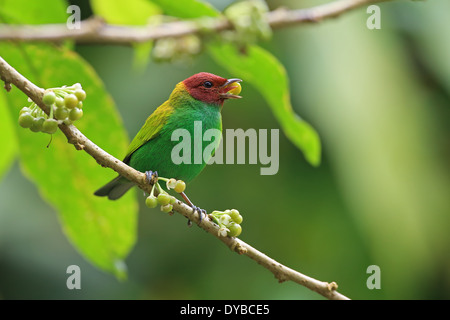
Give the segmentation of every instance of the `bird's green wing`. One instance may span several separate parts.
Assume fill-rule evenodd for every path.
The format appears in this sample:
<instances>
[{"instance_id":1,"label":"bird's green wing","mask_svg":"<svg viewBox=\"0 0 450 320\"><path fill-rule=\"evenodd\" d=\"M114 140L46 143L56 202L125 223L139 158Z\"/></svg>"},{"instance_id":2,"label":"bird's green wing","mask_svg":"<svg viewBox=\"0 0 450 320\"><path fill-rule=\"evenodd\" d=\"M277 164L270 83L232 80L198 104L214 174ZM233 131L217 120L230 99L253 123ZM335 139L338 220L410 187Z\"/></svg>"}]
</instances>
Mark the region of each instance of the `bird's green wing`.
<instances>
[{"instance_id":1,"label":"bird's green wing","mask_svg":"<svg viewBox=\"0 0 450 320\"><path fill-rule=\"evenodd\" d=\"M140 130L136 135L130 144L126 155L123 162L128 163L129 159L133 153L147 142L156 137L159 133L168 120L174 109L170 106L169 101L166 101L153 112L147 119L145 123Z\"/></svg>"}]
</instances>

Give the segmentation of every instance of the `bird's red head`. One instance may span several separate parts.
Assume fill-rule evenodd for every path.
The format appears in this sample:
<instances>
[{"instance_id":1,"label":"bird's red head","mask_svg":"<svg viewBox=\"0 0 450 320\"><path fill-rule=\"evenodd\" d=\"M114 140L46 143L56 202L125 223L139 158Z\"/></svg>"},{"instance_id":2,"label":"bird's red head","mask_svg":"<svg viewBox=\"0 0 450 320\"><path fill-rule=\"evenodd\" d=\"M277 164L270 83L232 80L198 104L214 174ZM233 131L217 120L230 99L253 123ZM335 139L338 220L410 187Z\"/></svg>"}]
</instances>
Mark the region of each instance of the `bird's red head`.
<instances>
[{"instance_id":1,"label":"bird's red head","mask_svg":"<svg viewBox=\"0 0 450 320\"><path fill-rule=\"evenodd\" d=\"M202 72L190 77L183 81L183 83L191 96L200 101L210 104L222 105L226 99L233 98L241 98L241 97L229 92L236 88L236 83L240 82L240 79L226 79L210 73Z\"/></svg>"}]
</instances>

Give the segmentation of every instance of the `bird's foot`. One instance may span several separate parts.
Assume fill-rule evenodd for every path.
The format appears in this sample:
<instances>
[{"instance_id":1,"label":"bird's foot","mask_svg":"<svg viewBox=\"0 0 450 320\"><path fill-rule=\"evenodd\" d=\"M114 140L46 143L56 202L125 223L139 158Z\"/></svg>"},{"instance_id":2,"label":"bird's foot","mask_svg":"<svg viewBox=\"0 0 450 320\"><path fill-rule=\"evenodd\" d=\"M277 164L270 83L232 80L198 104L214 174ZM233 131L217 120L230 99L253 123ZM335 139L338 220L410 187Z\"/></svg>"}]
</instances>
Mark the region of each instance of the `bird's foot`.
<instances>
[{"instance_id":1,"label":"bird's foot","mask_svg":"<svg viewBox=\"0 0 450 320\"><path fill-rule=\"evenodd\" d=\"M201 208L194 205L190 206L193 208L193 212L197 211L199 215L199 220L198 224L200 224L202 222L203 216L205 216L207 215L207 211L205 209L201 209ZM192 223L189 219L188 221L188 226L191 226L192 224Z\"/></svg>"},{"instance_id":2,"label":"bird's foot","mask_svg":"<svg viewBox=\"0 0 450 320\"><path fill-rule=\"evenodd\" d=\"M146 178L148 183L152 185L156 184L158 180L158 172L156 171L152 171L150 170L145 172Z\"/></svg>"},{"instance_id":3,"label":"bird's foot","mask_svg":"<svg viewBox=\"0 0 450 320\"><path fill-rule=\"evenodd\" d=\"M206 216L208 214L205 209L203 209L194 205L192 205L193 212L197 211L198 213L198 224L200 224L201 223L203 219L203 215Z\"/></svg>"},{"instance_id":4,"label":"bird's foot","mask_svg":"<svg viewBox=\"0 0 450 320\"><path fill-rule=\"evenodd\" d=\"M207 211L198 207L193 204L184 192L181 192L180 194L188 205L193 208L193 213L197 212L199 216L199 220L198 224L202 223L203 215L207 216ZM188 220L188 226L191 226L192 224L191 220Z\"/></svg>"}]
</instances>

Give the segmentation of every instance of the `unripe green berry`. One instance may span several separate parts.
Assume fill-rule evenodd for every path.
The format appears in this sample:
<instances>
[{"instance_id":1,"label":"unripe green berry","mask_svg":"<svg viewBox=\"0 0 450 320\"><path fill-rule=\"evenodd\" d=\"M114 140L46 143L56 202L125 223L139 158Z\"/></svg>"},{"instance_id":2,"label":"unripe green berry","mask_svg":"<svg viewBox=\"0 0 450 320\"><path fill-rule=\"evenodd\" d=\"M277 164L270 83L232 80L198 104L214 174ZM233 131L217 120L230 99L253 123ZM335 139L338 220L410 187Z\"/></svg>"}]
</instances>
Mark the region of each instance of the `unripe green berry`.
<instances>
[{"instance_id":1,"label":"unripe green berry","mask_svg":"<svg viewBox=\"0 0 450 320\"><path fill-rule=\"evenodd\" d=\"M69 110L67 108L63 107L57 107L54 112L54 115L57 120L65 120L69 115Z\"/></svg>"},{"instance_id":2,"label":"unripe green berry","mask_svg":"<svg viewBox=\"0 0 450 320\"><path fill-rule=\"evenodd\" d=\"M170 195L166 193L160 193L157 198L159 204L163 206L164 206L170 203Z\"/></svg>"},{"instance_id":3,"label":"unripe green berry","mask_svg":"<svg viewBox=\"0 0 450 320\"><path fill-rule=\"evenodd\" d=\"M69 118L71 121L75 121L79 119L83 116L83 110L78 108L75 108L71 110L70 109Z\"/></svg>"},{"instance_id":4,"label":"unripe green berry","mask_svg":"<svg viewBox=\"0 0 450 320\"><path fill-rule=\"evenodd\" d=\"M86 95L85 91L81 89L76 89L74 93L78 100L81 101L85 100L86 96Z\"/></svg>"},{"instance_id":5,"label":"unripe green berry","mask_svg":"<svg viewBox=\"0 0 450 320\"><path fill-rule=\"evenodd\" d=\"M32 126L34 119L34 117L28 112L23 112L19 117L18 122L21 127L25 128L29 128Z\"/></svg>"},{"instance_id":6,"label":"unripe green berry","mask_svg":"<svg viewBox=\"0 0 450 320\"><path fill-rule=\"evenodd\" d=\"M55 100L55 105L58 107L64 107L64 98L57 96Z\"/></svg>"},{"instance_id":7,"label":"unripe green berry","mask_svg":"<svg viewBox=\"0 0 450 320\"><path fill-rule=\"evenodd\" d=\"M186 186L185 182L181 180L177 180L177 182L174 189L175 191L175 192L179 193L184 192L184 191L186 187Z\"/></svg>"},{"instance_id":8,"label":"unripe green berry","mask_svg":"<svg viewBox=\"0 0 450 320\"><path fill-rule=\"evenodd\" d=\"M41 117L37 117L39 118L35 118L34 117L33 122L31 126L30 129L32 132L38 132L42 131L43 123L45 122L45 118Z\"/></svg>"},{"instance_id":9,"label":"unripe green berry","mask_svg":"<svg viewBox=\"0 0 450 320\"><path fill-rule=\"evenodd\" d=\"M56 96L54 92L50 90L48 91L46 91L43 96L43 99L42 99L45 105L50 106L55 103L56 99Z\"/></svg>"},{"instance_id":10,"label":"unripe green berry","mask_svg":"<svg viewBox=\"0 0 450 320\"><path fill-rule=\"evenodd\" d=\"M173 204L175 203L177 199L173 196L170 196L170 202L168 203Z\"/></svg>"},{"instance_id":11,"label":"unripe green berry","mask_svg":"<svg viewBox=\"0 0 450 320\"><path fill-rule=\"evenodd\" d=\"M170 204L166 204L166 205L161 206L161 211L167 213L171 212L173 208L174 207Z\"/></svg>"},{"instance_id":12,"label":"unripe green berry","mask_svg":"<svg viewBox=\"0 0 450 320\"><path fill-rule=\"evenodd\" d=\"M45 120L42 126L42 131L49 134L52 134L56 132L58 128L58 124L57 120L53 119L48 119L46 120Z\"/></svg>"},{"instance_id":13,"label":"unripe green berry","mask_svg":"<svg viewBox=\"0 0 450 320\"><path fill-rule=\"evenodd\" d=\"M76 96L73 94L69 94L64 97L64 103L67 108L71 109L75 108L78 104L78 100Z\"/></svg>"},{"instance_id":14,"label":"unripe green berry","mask_svg":"<svg viewBox=\"0 0 450 320\"><path fill-rule=\"evenodd\" d=\"M239 224L235 223L231 223L228 227L229 230L228 235L230 237L236 237L240 235L242 231L242 227Z\"/></svg>"},{"instance_id":15,"label":"unripe green berry","mask_svg":"<svg viewBox=\"0 0 450 320\"><path fill-rule=\"evenodd\" d=\"M147 197L145 202L146 206L150 208L154 208L158 205L158 201L157 201L156 197L152 196L148 196L150 197Z\"/></svg>"},{"instance_id":16,"label":"unripe green berry","mask_svg":"<svg viewBox=\"0 0 450 320\"><path fill-rule=\"evenodd\" d=\"M232 209L229 214L231 218L234 222L238 224L242 223L243 219L244 218L240 215L238 210L234 209Z\"/></svg>"}]
</instances>

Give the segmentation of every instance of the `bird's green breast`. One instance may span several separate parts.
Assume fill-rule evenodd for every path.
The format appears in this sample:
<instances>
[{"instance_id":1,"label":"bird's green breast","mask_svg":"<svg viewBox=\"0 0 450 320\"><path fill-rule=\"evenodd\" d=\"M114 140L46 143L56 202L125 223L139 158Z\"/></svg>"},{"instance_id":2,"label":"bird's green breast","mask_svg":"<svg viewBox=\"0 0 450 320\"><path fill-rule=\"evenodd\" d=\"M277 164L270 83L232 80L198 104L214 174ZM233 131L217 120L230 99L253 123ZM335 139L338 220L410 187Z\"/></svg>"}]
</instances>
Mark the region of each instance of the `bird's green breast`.
<instances>
[{"instance_id":1,"label":"bird's green breast","mask_svg":"<svg viewBox=\"0 0 450 320\"><path fill-rule=\"evenodd\" d=\"M189 182L202 171L209 159L204 159L203 152L207 146L212 142L208 141L202 141L201 146L194 143L196 139L198 143L199 126L201 123L201 140L207 129L215 129L222 130L220 106L213 105L209 105L194 99L184 98L177 100L173 99L172 103L174 103L173 111L156 136L144 144L131 154L128 161L129 165L139 171L143 172L151 170L158 171L159 176L180 179ZM179 164L174 163L172 156L172 151L178 144L182 143L182 139L172 141L172 134L177 129L185 129L185 133L189 132L190 140L190 147L191 155L190 164L183 163ZM219 144L220 140L214 142L216 149ZM197 153L200 152L201 159Z\"/></svg>"}]
</instances>

